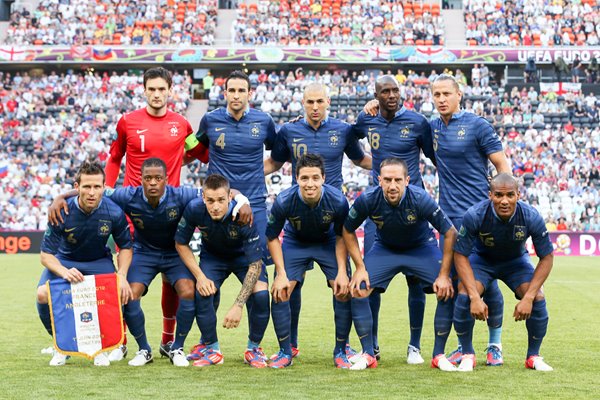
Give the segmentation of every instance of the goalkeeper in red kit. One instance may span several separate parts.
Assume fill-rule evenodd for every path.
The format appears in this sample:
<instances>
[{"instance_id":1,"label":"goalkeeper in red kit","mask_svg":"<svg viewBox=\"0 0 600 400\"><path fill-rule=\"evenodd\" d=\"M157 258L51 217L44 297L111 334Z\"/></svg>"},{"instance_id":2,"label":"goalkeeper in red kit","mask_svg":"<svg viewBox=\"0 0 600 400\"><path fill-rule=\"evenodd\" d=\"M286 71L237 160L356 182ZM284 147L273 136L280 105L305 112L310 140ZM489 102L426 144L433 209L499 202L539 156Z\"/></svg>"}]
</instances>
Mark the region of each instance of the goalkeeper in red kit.
<instances>
[{"instance_id":1,"label":"goalkeeper in red kit","mask_svg":"<svg viewBox=\"0 0 600 400\"><path fill-rule=\"evenodd\" d=\"M118 178L122 159L126 155L123 186L141 186L141 168L143 161L153 156L164 160L167 166L168 185L179 187L181 166L195 159L208 163L208 152L205 146L198 142L191 126L186 118L168 109L168 100L172 90L172 77L171 72L161 67L148 69L143 75L144 94L147 101L146 107L123 115L116 126L117 135L110 147L110 154L106 167L106 186L114 187ZM178 297L173 287L163 276L162 296L163 328L160 350L161 355L168 356L175 329L176 314L178 306ZM127 353L126 345L112 351L109 357L112 361L121 360Z\"/></svg>"}]
</instances>

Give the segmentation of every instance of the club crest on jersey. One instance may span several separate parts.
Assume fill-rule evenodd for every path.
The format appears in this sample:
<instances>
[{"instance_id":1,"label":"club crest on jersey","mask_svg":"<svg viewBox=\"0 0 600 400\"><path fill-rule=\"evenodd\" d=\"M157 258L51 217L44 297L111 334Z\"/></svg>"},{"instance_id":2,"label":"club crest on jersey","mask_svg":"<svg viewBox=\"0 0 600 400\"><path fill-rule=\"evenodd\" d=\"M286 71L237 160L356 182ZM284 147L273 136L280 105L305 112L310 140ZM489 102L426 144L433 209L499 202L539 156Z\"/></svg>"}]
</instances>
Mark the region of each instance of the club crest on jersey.
<instances>
[{"instance_id":1,"label":"club crest on jersey","mask_svg":"<svg viewBox=\"0 0 600 400\"><path fill-rule=\"evenodd\" d=\"M349 213L349 217L354 219L355 218L358 216L358 213L354 207L352 207L351 209L350 207Z\"/></svg>"},{"instance_id":2,"label":"club crest on jersey","mask_svg":"<svg viewBox=\"0 0 600 400\"><path fill-rule=\"evenodd\" d=\"M171 207L166 210L168 220L176 220L178 217L178 211L176 207Z\"/></svg>"},{"instance_id":3,"label":"club crest on jersey","mask_svg":"<svg viewBox=\"0 0 600 400\"><path fill-rule=\"evenodd\" d=\"M93 316L91 312L84 312L80 314L80 318L81 322L86 323L93 321Z\"/></svg>"},{"instance_id":4,"label":"club crest on jersey","mask_svg":"<svg viewBox=\"0 0 600 400\"><path fill-rule=\"evenodd\" d=\"M400 134L400 138L408 138L410 134L410 129L409 127L405 127L401 129Z\"/></svg>"},{"instance_id":5,"label":"club crest on jersey","mask_svg":"<svg viewBox=\"0 0 600 400\"><path fill-rule=\"evenodd\" d=\"M525 229L527 227L523 226L515 225L513 231L513 240L519 241L523 241L524 240L526 236Z\"/></svg>"},{"instance_id":6,"label":"club crest on jersey","mask_svg":"<svg viewBox=\"0 0 600 400\"><path fill-rule=\"evenodd\" d=\"M229 231L228 233L230 238L233 239L238 239L239 237L239 229L238 227L234 225L230 225L229 227Z\"/></svg>"},{"instance_id":7,"label":"club crest on jersey","mask_svg":"<svg viewBox=\"0 0 600 400\"><path fill-rule=\"evenodd\" d=\"M406 212L406 217L408 224L413 224L417 222L417 216L415 211L411 209L407 209Z\"/></svg>"},{"instance_id":8,"label":"club crest on jersey","mask_svg":"<svg viewBox=\"0 0 600 400\"><path fill-rule=\"evenodd\" d=\"M260 137L260 124L256 123L255 123L251 125L250 129L250 133L252 137L256 138Z\"/></svg>"},{"instance_id":9,"label":"club crest on jersey","mask_svg":"<svg viewBox=\"0 0 600 400\"><path fill-rule=\"evenodd\" d=\"M433 137L433 147L434 151L437 151L438 149L438 138L439 136L436 132ZM438 131L437 129L436 131Z\"/></svg>"},{"instance_id":10,"label":"club crest on jersey","mask_svg":"<svg viewBox=\"0 0 600 400\"><path fill-rule=\"evenodd\" d=\"M460 139L464 139L466 135L466 132L464 127L461 127L457 133L457 137L460 141Z\"/></svg>"},{"instance_id":11,"label":"club crest on jersey","mask_svg":"<svg viewBox=\"0 0 600 400\"><path fill-rule=\"evenodd\" d=\"M272 213L269 213L268 218L268 224L274 224L275 222L275 218Z\"/></svg>"},{"instance_id":12,"label":"club crest on jersey","mask_svg":"<svg viewBox=\"0 0 600 400\"><path fill-rule=\"evenodd\" d=\"M329 224L332 222L333 218L333 212L331 211L323 211L322 218L322 223L325 224Z\"/></svg>"},{"instance_id":13,"label":"club crest on jersey","mask_svg":"<svg viewBox=\"0 0 600 400\"><path fill-rule=\"evenodd\" d=\"M100 220L98 224L98 235L101 236L108 236L111 232L112 226L112 222L107 220Z\"/></svg>"},{"instance_id":14,"label":"club crest on jersey","mask_svg":"<svg viewBox=\"0 0 600 400\"><path fill-rule=\"evenodd\" d=\"M331 130L327 133L329 133L329 145L332 146L337 146L339 143L339 139L338 132L335 130Z\"/></svg>"},{"instance_id":15,"label":"club crest on jersey","mask_svg":"<svg viewBox=\"0 0 600 400\"><path fill-rule=\"evenodd\" d=\"M178 128L176 126L172 126L170 129L170 136L174 137L178 136Z\"/></svg>"}]
</instances>

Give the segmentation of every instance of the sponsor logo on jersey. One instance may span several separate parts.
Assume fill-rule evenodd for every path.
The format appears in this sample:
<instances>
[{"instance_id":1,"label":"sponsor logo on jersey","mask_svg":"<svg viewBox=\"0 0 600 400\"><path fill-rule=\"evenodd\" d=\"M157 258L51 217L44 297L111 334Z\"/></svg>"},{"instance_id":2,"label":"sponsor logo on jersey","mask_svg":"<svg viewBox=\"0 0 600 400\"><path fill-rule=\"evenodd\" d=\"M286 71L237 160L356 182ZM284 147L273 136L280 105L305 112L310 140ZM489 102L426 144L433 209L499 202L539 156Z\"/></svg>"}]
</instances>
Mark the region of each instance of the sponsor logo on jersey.
<instances>
[{"instance_id":1,"label":"sponsor logo on jersey","mask_svg":"<svg viewBox=\"0 0 600 400\"><path fill-rule=\"evenodd\" d=\"M479 238L482 243L487 247L494 247L494 238L491 236L491 232L479 232Z\"/></svg>"},{"instance_id":2,"label":"sponsor logo on jersey","mask_svg":"<svg viewBox=\"0 0 600 400\"><path fill-rule=\"evenodd\" d=\"M137 135L138 134L141 134L149 130L147 129L143 129L141 130L140 129L136 130Z\"/></svg>"}]
</instances>

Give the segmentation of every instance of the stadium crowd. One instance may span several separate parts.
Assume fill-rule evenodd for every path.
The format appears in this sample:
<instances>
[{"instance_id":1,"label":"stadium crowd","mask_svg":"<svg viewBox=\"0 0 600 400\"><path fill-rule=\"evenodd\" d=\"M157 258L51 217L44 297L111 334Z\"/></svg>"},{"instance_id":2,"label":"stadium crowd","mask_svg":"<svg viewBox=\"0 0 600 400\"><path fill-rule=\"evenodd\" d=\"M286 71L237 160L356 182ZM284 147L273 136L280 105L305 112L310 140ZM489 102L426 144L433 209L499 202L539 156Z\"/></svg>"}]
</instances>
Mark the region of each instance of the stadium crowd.
<instances>
[{"instance_id":1,"label":"stadium crowd","mask_svg":"<svg viewBox=\"0 0 600 400\"><path fill-rule=\"evenodd\" d=\"M31 76L25 72L0 75L1 122L0 141L4 150L0 155L0 182L4 189L0 194L0 229L45 229L47 206L53 197L68 188L77 166L85 159L94 158L105 162L120 113L143 107L140 76L123 73L73 73ZM520 91L516 88L504 93L498 78L484 66L476 66L468 77L459 70L452 71L464 88L464 109L485 117L495 126L516 176L522 176L521 196L536 207L546 219L550 229L600 231L600 156L600 129L598 125L598 98L593 94L584 95L575 93L558 96L552 92L541 94L532 87ZM251 71L250 78L254 89L250 104L271 114L279 125L302 113L302 90L308 83L323 82L331 88L331 116L352 123L373 92L377 72L319 71L298 71ZM395 75L401 84L404 106L430 116L435 114L428 83L437 76L436 71L420 72L398 70ZM351 202L369 183L369 174L346 160L343 167L345 193ZM177 112L185 113L190 95L190 78L186 71L174 74L174 88L171 107ZM270 205L278 193L291 184L290 166L267 177ZM431 196L438 197L438 182L435 168L431 160L423 159L421 165L424 185ZM223 105L223 76L216 76L209 92L209 109ZM182 185L199 186L206 170L197 164L190 164Z\"/></svg>"},{"instance_id":2,"label":"stadium crowd","mask_svg":"<svg viewBox=\"0 0 600 400\"><path fill-rule=\"evenodd\" d=\"M13 74L0 72L0 114L1 118L0 143L3 150L0 155L0 180L3 189L0 193L0 225L2 229L46 229L46 210L52 198L69 187L65 182L72 182L76 170L84 159L106 160L116 125L121 113L145 106L141 76L124 73L67 73L32 76L26 72ZM171 107L178 112L185 112L189 101L191 80L185 71L180 74L175 72Z\"/></svg>"},{"instance_id":3,"label":"stadium crowd","mask_svg":"<svg viewBox=\"0 0 600 400\"><path fill-rule=\"evenodd\" d=\"M317 44L344 45L348 46L357 45L444 45L444 24L440 12L439 4L403 2L391 2L380 0L369 1L329 0L287 0L279 1L261 0L257 3L246 6L243 2L238 9L238 17L232 28L235 43L254 46L266 45L311 46Z\"/></svg>"},{"instance_id":4,"label":"stadium crowd","mask_svg":"<svg viewBox=\"0 0 600 400\"><path fill-rule=\"evenodd\" d=\"M476 0L463 0L467 42L471 45L502 46L595 46L599 44L599 37L600 27L597 23L600 10L595 0L570 1L572 0L557 1L533 0L517 1Z\"/></svg>"},{"instance_id":5,"label":"stadium crowd","mask_svg":"<svg viewBox=\"0 0 600 400\"><path fill-rule=\"evenodd\" d=\"M217 2L213 0L178 2L171 0L155 2L120 1L116 2L105 0L92 1L88 0L42 0L33 12L25 8L12 12L6 38L6 44L23 45L174 45L188 44L197 45L213 45L217 21Z\"/></svg>"}]
</instances>

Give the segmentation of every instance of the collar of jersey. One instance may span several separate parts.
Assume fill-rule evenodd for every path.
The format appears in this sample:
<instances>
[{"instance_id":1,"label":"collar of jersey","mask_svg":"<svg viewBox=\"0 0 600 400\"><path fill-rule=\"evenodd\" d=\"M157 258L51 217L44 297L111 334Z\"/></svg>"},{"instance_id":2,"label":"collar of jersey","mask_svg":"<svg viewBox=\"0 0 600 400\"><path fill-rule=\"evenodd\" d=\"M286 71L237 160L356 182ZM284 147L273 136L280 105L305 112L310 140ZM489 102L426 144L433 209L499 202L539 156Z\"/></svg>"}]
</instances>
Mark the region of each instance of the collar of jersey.
<instances>
[{"instance_id":1,"label":"collar of jersey","mask_svg":"<svg viewBox=\"0 0 600 400\"><path fill-rule=\"evenodd\" d=\"M465 110L461 110L457 113L454 113L451 118L451 120L454 119L458 119L462 117L465 113Z\"/></svg>"},{"instance_id":2,"label":"collar of jersey","mask_svg":"<svg viewBox=\"0 0 600 400\"><path fill-rule=\"evenodd\" d=\"M242 118L246 116L249 112L250 111L250 107L248 105L242 116ZM227 115L231 118L234 119L233 115L229 112L227 107L223 108L225 109L226 115Z\"/></svg>"},{"instance_id":3,"label":"collar of jersey","mask_svg":"<svg viewBox=\"0 0 600 400\"><path fill-rule=\"evenodd\" d=\"M102 198L100 201L97 207L92 210L89 214L87 213L80 207L78 199L79 199L79 195L75 198L75 202L76 206L82 213L86 215L90 215L94 213L100 206L102 203Z\"/></svg>"},{"instance_id":4,"label":"collar of jersey","mask_svg":"<svg viewBox=\"0 0 600 400\"><path fill-rule=\"evenodd\" d=\"M159 200L159 206L165 199L167 194L167 190L166 189L164 193ZM149 203L148 199L145 195L144 191L142 189L142 196L144 200L148 203Z\"/></svg>"},{"instance_id":5,"label":"collar of jersey","mask_svg":"<svg viewBox=\"0 0 600 400\"><path fill-rule=\"evenodd\" d=\"M224 222L229 216L232 212L234 207L233 202L234 201L230 201L227 213L224 216L220 221L220 222Z\"/></svg>"},{"instance_id":6,"label":"collar of jersey","mask_svg":"<svg viewBox=\"0 0 600 400\"><path fill-rule=\"evenodd\" d=\"M490 200L492 211L495 218L499 221L503 223L510 223L514 217L517 211L517 208L518 204L515 208L515 210L513 214L509 219L507 222L506 222L499 217L496 212L492 202Z\"/></svg>"},{"instance_id":7,"label":"collar of jersey","mask_svg":"<svg viewBox=\"0 0 600 400\"><path fill-rule=\"evenodd\" d=\"M326 125L329 121L329 116L327 115L321 122L318 129L317 130ZM304 116L302 120L303 123L310 128L313 129L311 125L308 122L306 116Z\"/></svg>"},{"instance_id":8,"label":"collar of jersey","mask_svg":"<svg viewBox=\"0 0 600 400\"><path fill-rule=\"evenodd\" d=\"M398 109L394 115L394 118L398 117L404 114L407 110L403 105L399 110ZM387 122L389 121L383 117L380 111L379 111L377 115L379 118Z\"/></svg>"},{"instance_id":9,"label":"collar of jersey","mask_svg":"<svg viewBox=\"0 0 600 400\"><path fill-rule=\"evenodd\" d=\"M314 208L315 208L319 207L321 202L324 197L325 193L325 187L324 184L321 188L321 196L317 204ZM304 200L301 193L300 188L298 185L298 190L297 190L299 198L303 203L310 207Z\"/></svg>"}]
</instances>

